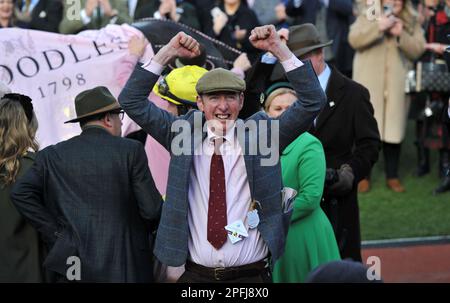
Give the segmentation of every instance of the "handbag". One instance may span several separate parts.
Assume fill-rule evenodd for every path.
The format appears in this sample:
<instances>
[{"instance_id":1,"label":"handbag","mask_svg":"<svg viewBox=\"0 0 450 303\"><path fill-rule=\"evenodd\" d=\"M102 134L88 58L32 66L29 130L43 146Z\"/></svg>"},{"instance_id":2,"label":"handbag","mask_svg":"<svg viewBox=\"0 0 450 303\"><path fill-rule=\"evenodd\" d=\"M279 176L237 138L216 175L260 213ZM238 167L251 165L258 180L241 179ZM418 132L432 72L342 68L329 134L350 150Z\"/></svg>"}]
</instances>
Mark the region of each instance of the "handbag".
<instances>
[{"instance_id":1,"label":"handbag","mask_svg":"<svg viewBox=\"0 0 450 303\"><path fill-rule=\"evenodd\" d=\"M405 90L406 93L425 92L435 92L446 93L450 92L450 73L444 61L440 60L436 60L435 62L417 62L415 70L410 70L407 74Z\"/></svg>"}]
</instances>

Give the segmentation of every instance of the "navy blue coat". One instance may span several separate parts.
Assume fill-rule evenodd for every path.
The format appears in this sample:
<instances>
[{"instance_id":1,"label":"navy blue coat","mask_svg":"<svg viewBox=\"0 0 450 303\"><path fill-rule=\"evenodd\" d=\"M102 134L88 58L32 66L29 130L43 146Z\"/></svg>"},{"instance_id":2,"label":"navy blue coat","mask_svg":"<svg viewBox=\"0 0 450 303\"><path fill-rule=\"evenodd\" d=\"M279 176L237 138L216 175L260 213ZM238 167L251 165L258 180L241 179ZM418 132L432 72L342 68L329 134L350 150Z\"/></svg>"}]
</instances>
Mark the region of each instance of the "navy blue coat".
<instances>
[{"instance_id":1,"label":"navy blue coat","mask_svg":"<svg viewBox=\"0 0 450 303\"><path fill-rule=\"evenodd\" d=\"M71 256L79 256L81 264L81 282L152 282L152 268L151 225L159 218L162 200L155 186L148 167L146 155L142 144L136 141L113 136L100 127L88 127L80 135L40 151L37 155L35 162L26 175L17 182L13 189L11 198L20 213L40 232L50 249L44 265L49 270L65 276L68 269L67 258Z\"/></svg>"}]
</instances>

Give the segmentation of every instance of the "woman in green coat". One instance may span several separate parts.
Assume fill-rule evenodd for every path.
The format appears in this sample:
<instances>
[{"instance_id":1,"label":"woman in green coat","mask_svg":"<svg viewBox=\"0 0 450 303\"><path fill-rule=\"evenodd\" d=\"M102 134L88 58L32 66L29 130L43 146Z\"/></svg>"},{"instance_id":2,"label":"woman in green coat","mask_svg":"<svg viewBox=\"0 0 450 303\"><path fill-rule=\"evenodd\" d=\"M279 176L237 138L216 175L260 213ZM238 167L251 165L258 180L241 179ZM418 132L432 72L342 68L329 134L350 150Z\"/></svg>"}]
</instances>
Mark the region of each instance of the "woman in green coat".
<instances>
[{"instance_id":1,"label":"woman in green coat","mask_svg":"<svg viewBox=\"0 0 450 303\"><path fill-rule=\"evenodd\" d=\"M301 135L282 152L281 161L282 173L284 186L295 189L298 193L294 202L294 209L288 234L284 254L275 264L273 275L273 282L303 282L310 271L322 264L335 260L340 260L338 247L332 227L327 217L320 207L324 184L326 167L324 151L320 141L312 135L306 132ZM295 92L290 88L288 83L276 85L277 89L270 93L266 100L265 109L269 116L277 117L296 101Z\"/></svg>"},{"instance_id":2,"label":"woman in green coat","mask_svg":"<svg viewBox=\"0 0 450 303\"><path fill-rule=\"evenodd\" d=\"M33 165L34 155L29 150L38 151L38 146L35 140L37 128L37 120L34 113L30 98L19 94L7 94L0 99L0 282L42 282L41 242L35 229L29 225L12 204L10 198L10 192L15 182Z\"/></svg>"}]
</instances>

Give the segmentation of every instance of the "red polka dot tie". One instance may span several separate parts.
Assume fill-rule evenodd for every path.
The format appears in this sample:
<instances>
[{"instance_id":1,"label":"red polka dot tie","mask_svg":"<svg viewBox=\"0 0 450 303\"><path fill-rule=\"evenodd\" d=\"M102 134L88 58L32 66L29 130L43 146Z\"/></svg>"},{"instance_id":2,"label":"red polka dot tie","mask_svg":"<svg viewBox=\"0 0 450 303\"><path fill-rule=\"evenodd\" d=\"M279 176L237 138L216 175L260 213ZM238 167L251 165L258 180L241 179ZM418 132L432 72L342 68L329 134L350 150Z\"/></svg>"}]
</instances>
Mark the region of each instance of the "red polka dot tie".
<instances>
[{"instance_id":1,"label":"red polka dot tie","mask_svg":"<svg viewBox=\"0 0 450 303\"><path fill-rule=\"evenodd\" d=\"M207 239L217 250L221 248L227 239L227 232L224 228L227 224L227 210L226 201L225 178L224 166L222 156L219 149L224 139L217 139L214 141L215 147L215 152L212 156L210 170L210 191L208 208Z\"/></svg>"}]
</instances>

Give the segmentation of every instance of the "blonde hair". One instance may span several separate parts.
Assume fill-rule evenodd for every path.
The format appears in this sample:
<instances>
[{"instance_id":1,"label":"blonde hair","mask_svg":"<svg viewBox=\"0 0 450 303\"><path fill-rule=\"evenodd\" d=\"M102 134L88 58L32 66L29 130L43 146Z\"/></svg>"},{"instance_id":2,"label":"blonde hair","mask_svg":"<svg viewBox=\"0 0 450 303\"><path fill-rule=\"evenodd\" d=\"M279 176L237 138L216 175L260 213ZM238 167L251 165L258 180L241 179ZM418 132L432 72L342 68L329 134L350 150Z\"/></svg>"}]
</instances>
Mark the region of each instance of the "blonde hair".
<instances>
[{"instance_id":1,"label":"blonde hair","mask_svg":"<svg viewBox=\"0 0 450 303\"><path fill-rule=\"evenodd\" d=\"M274 99L278 96L280 95L289 94L289 93L295 96L296 96L296 94L294 90L289 88L283 87L276 89L270 93L265 102L264 107L264 108L267 113L273 100Z\"/></svg>"},{"instance_id":2,"label":"blonde hair","mask_svg":"<svg viewBox=\"0 0 450 303\"><path fill-rule=\"evenodd\" d=\"M15 181L20 168L20 158L24 156L30 148L36 152L38 150L38 144L35 138L38 126L38 123L34 111L31 121L29 121L20 102L6 98L0 99L0 184L9 185Z\"/></svg>"}]
</instances>

